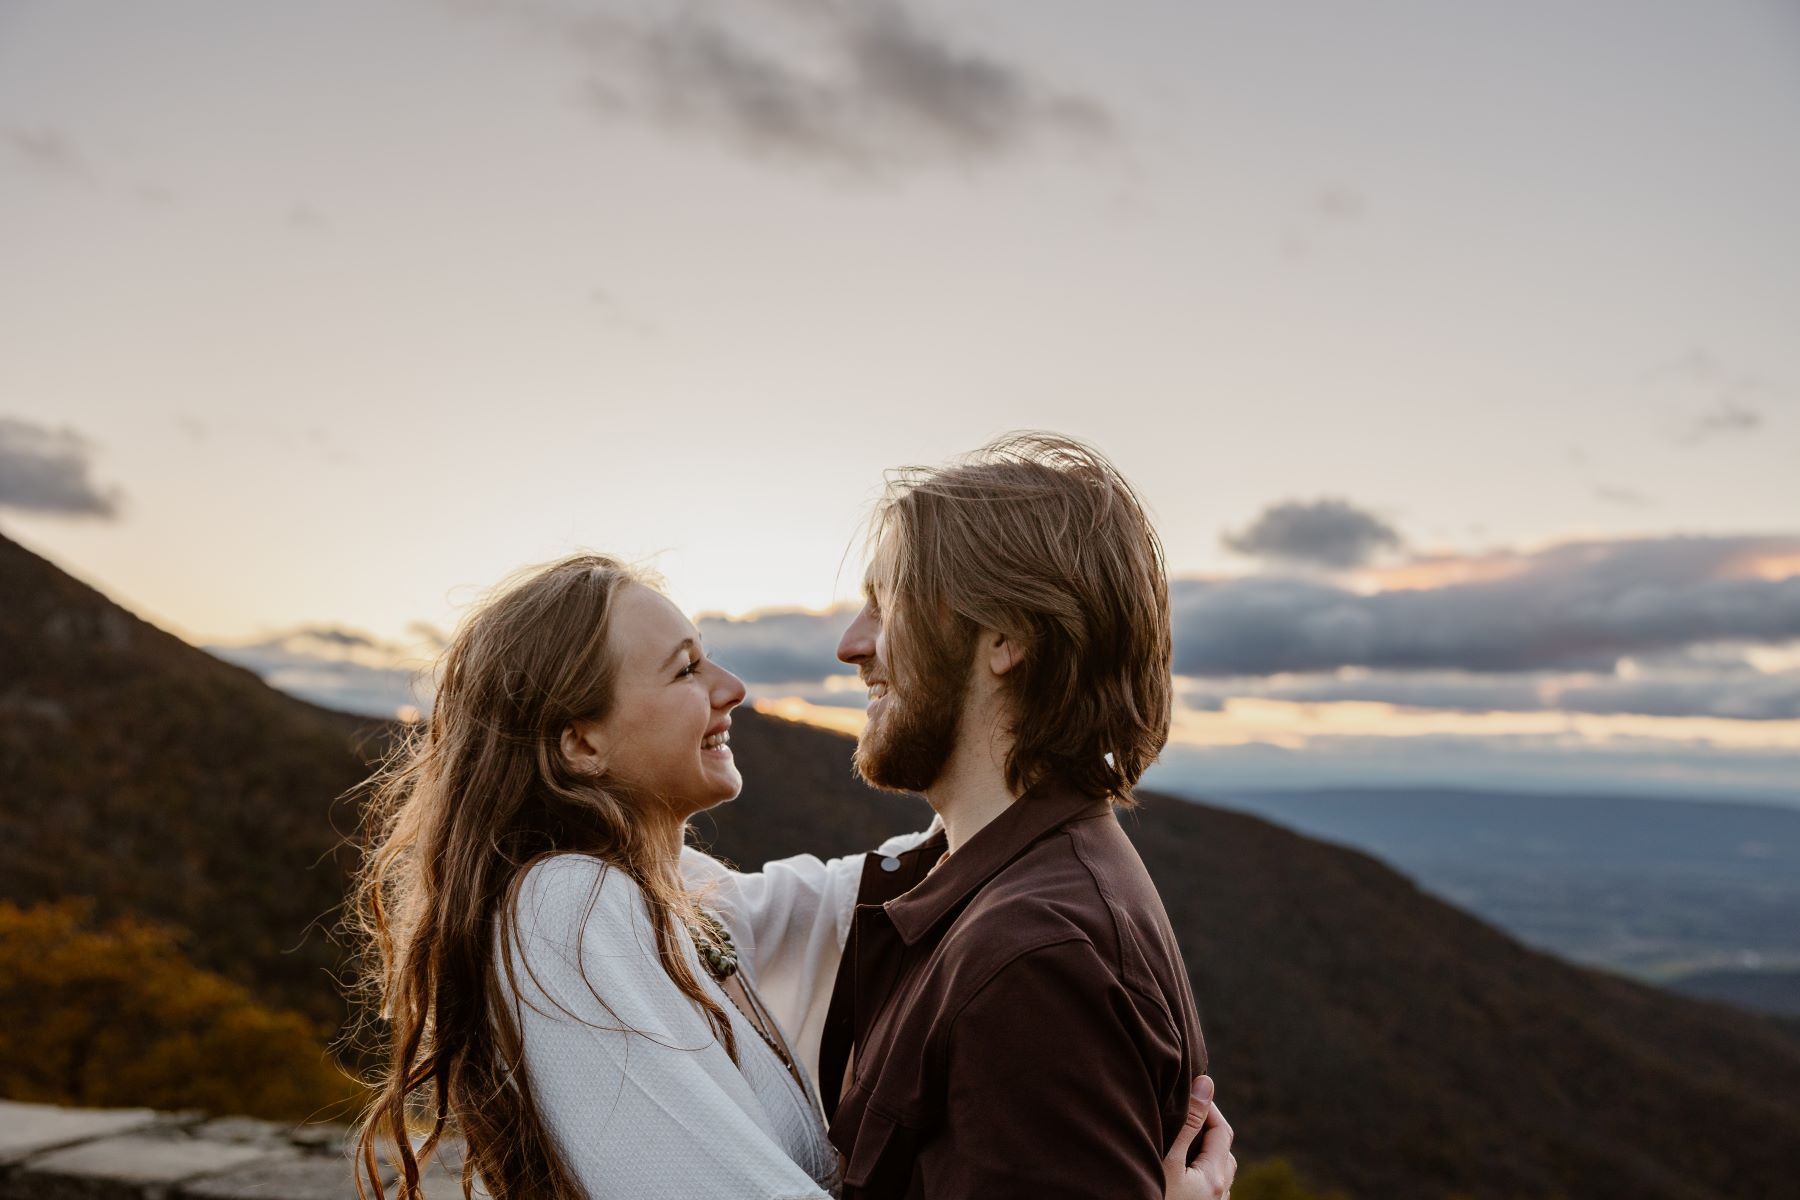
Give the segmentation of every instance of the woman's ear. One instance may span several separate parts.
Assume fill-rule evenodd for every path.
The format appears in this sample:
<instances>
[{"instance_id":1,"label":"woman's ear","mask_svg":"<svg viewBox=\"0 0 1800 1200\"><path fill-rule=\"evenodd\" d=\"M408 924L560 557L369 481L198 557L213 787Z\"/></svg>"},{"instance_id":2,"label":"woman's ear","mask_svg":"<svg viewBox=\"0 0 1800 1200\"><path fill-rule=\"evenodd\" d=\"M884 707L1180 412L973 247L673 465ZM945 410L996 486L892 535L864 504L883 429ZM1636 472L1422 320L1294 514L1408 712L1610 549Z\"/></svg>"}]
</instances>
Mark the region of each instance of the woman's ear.
<instances>
[{"instance_id":1,"label":"woman's ear","mask_svg":"<svg viewBox=\"0 0 1800 1200\"><path fill-rule=\"evenodd\" d=\"M559 745L566 764L578 775L597 777L605 772L605 745L597 724L593 722L570 722L561 733Z\"/></svg>"},{"instance_id":2,"label":"woman's ear","mask_svg":"<svg viewBox=\"0 0 1800 1200\"><path fill-rule=\"evenodd\" d=\"M1018 640L996 630L983 630L979 641L988 670L996 677L1003 676L1016 667L1024 658L1023 646Z\"/></svg>"}]
</instances>

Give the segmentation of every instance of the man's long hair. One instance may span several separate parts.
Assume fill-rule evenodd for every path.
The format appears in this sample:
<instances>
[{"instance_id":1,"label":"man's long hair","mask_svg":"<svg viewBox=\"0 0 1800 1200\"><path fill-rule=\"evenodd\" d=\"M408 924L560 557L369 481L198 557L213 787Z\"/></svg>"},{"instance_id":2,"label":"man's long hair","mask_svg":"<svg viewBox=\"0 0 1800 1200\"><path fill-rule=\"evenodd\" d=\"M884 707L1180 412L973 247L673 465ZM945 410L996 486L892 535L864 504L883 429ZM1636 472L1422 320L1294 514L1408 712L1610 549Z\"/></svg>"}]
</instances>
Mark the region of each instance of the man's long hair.
<instances>
[{"instance_id":1,"label":"man's long hair","mask_svg":"<svg viewBox=\"0 0 1800 1200\"><path fill-rule=\"evenodd\" d=\"M998 630L1023 648L1023 661L1003 676L1014 724L1004 773L1015 795L1052 776L1090 795L1131 805L1131 789L1167 743L1172 701L1170 609L1163 547L1135 491L1102 453L1073 439L1037 431L1004 436L947 467L894 470L870 530L892 609L887 618L892 658L931 661L969 653L977 629Z\"/></svg>"},{"instance_id":2,"label":"man's long hair","mask_svg":"<svg viewBox=\"0 0 1800 1200\"><path fill-rule=\"evenodd\" d=\"M551 854L587 853L626 873L643 892L663 963L681 991L700 1008L735 1062L736 1048L728 1019L689 968L677 926L693 918L693 902L657 851L655 806L639 802L610 780L575 773L559 751L562 731L574 720L604 720L612 706L617 663L607 647L613 604L621 587L644 580L616 559L581 554L533 571L497 594L463 622L438 664L441 677L431 717L368 783L364 861L355 882L350 916L363 954L361 989L381 1014L383 1066L357 1133L357 1194L386 1198L381 1158L391 1158L402 1200L423 1196L420 1170L448 1129L465 1137L462 1195L469 1197L476 1179L497 1200L585 1197L549 1133L526 1074L515 1010L520 991L513 967L518 887L530 865Z\"/></svg>"}]
</instances>

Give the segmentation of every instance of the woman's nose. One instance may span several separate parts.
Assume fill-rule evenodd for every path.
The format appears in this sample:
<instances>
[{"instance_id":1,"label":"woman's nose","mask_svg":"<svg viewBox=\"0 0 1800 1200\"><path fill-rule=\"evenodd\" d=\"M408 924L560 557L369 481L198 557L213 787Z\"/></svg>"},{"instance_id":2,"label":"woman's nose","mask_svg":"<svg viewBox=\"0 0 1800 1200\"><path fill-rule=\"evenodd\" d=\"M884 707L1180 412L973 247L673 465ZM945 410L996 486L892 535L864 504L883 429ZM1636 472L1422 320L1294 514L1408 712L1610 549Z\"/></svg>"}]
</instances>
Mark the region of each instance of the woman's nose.
<instances>
[{"instance_id":1,"label":"woman's nose","mask_svg":"<svg viewBox=\"0 0 1800 1200\"><path fill-rule=\"evenodd\" d=\"M721 668L721 680L714 694L715 706L729 709L738 705L746 698L746 687L743 680L728 670Z\"/></svg>"}]
</instances>

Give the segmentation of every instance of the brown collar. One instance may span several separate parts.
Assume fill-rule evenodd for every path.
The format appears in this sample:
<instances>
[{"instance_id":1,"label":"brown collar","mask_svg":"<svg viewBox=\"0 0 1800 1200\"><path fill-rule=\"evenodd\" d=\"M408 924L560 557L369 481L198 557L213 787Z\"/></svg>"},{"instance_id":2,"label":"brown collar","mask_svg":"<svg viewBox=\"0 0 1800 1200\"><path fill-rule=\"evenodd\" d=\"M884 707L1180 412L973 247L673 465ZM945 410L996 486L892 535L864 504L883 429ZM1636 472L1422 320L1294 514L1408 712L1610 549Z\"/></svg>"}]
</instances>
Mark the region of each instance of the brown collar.
<instances>
[{"instance_id":1,"label":"brown collar","mask_svg":"<svg viewBox=\"0 0 1800 1200\"><path fill-rule=\"evenodd\" d=\"M1103 815L1111 809L1108 800L1086 796L1059 782L1046 780L1035 785L974 835L936 869L901 896L884 902L886 913L906 945L915 943L975 892L1040 839L1072 821Z\"/></svg>"}]
</instances>

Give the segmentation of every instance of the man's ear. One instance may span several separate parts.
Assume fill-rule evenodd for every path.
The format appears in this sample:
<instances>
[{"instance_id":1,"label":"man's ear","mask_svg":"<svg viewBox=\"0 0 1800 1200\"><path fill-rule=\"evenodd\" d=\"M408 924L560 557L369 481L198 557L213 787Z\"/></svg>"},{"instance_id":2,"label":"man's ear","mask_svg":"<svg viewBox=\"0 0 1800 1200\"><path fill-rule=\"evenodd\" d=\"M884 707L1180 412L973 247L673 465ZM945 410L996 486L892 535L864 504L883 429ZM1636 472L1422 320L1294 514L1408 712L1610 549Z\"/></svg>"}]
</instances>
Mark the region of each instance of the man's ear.
<instances>
[{"instance_id":1,"label":"man's ear","mask_svg":"<svg viewBox=\"0 0 1800 1200\"><path fill-rule=\"evenodd\" d=\"M593 722L579 721L566 725L560 736L559 745L566 764L577 774L596 777L604 773L606 765L606 749L597 724Z\"/></svg>"},{"instance_id":2,"label":"man's ear","mask_svg":"<svg viewBox=\"0 0 1800 1200\"><path fill-rule=\"evenodd\" d=\"M1023 647L1019 641L1001 632L993 630L982 630L979 645L989 672L995 676L1003 676L1023 661L1024 653Z\"/></svg>"}]
</instances>

